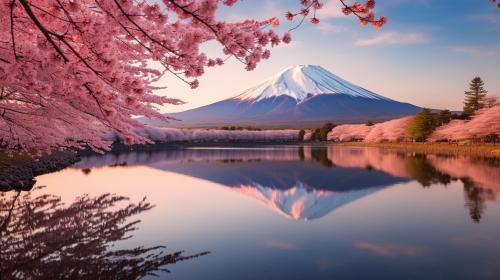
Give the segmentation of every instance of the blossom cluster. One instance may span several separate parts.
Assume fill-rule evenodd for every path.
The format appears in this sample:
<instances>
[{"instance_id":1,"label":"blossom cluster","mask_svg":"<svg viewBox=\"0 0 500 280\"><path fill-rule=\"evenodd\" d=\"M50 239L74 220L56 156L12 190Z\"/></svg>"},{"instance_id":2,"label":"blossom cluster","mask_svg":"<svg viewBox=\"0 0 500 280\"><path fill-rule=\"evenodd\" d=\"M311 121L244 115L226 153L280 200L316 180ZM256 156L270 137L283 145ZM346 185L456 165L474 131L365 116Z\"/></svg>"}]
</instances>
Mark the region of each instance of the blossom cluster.
<instances>
[{"instance_id":1,"label":"blossom cluster","mask_svg":"<svg viewBox=\"0 0 500 280\"><path fill-rule=\"evenodd\" d=\"M452 120L449 124L439 127L429 138L430 141L437 141L450 140L457 141L476 138L483 138L492 135L500 136L500 106L493 106L495 107L482 109L476 113L470 121L460 120Z\"/></svg>"},{"instance_id":2,"label":"blossom cluster","mask_svg":"<svg viewBox=\"0 0 500 280\"><path fill-rule=\"evenodd\" d=\"M374 10L376 2L375 0L366 0L362 2L356 1L350 5L344 0L338 0L342 6L342 12L346 15L353 15L357 17L361 25L365 25L369 24L377 28L381 27L387 23L387 18L383 16L377 18L375 15ZM290 11L285 14L286 18L291 21L297 17L301 17L301 23L310 15L310 22L317 25L320 21L317 16L317 10L321 9L324 5L323 1L317 0L300 0L301 8L299 11L295 12Z\"/></svg>"},{"instance_id":3,"label":"blossom cluster","mask_svg":"<svg viewBox=\"0 0 500 280\"><path fill-rule=\"evenodd\" d=\"M351 124L337 126L328 133L328 140L333 141L362 141L371 142L394 141L398 141L404 139L406 136L406 129L413 117L405 117L388 121L369 126L362 124L353 125Z\"/></svg>"},{"instance_id":4,"label":"blossom cluster","mask_svg":"<svg viewBox=\"0 0 500 280\"><path fill-rule=\"evenodd\" d=\"M157 95L158 90L163 89L155 84L165 74L172 74L194 88L199 86L198 78L210 67L221 65L230 57L236 58L249 70L253 70L260 61L270 58L272 47L292 41L289 31L280 36L271 28L280 25L277 18L258 20L249 19L236 22L229 22L218 19L216 15L221 5L232 6L239 0L173 0L145 1L123 0L14 0L1 2L0 8L0 147L4 149L43 150L55 147L81 146L85 144L95 149L107 149L110 143L101 141L102 135L110 131L121 135L128 144L147 142L149 140L134 132L141 124L135 121L134 116L144 116L150 118L169 119L157 111L158 106L169 104L180 104L182 101ZM363 25L369 23L379 28L386 22L384 17L376 19L373 13L375 0L368 0L348 5L342 0L338 0L344 5L344 14L354 14ZM291 19L300 14L305 18L311 11L312 17L311 22L318 23L316 11L324 6L319 0L300 0L301 12L294 14L288 14L286 18ZM201 51L201 46L211 40L220 43L224 56L212 57Z\"/></svg>"},{"instance_id":5,"label":"blossom cluster","mask_svg":"<svg viewBox=\"0 0 500 280\"><path fill-rule=\"evenodd\" d=\"M210 57L200 50L200 46L209 41L217 41L226 55L234 57L243 63L248 70L252 70L262 60L270 57L270 48L279 44L283 39L270 28L274 19L227 22L216 19L216 12L220 5L233 5L237 0L174 0L152 1L114 0L19 0L15 1L2 1L0 9L0 144L6 149L46 149L56 146L78 146L85 143L96 149L106 149L110 143L101 141L103 133L110 131L120 134L129 143L143 143L148 140L134 132L136 128L142 126L133 118L137 115L166 119L156 108L165 104L178 104L182 101L154 94L161 88L153 85L166 73L177 76L194 88L199 84L197 78L205 73L207 67L222 65L227 57Z\"/></svg>"},{"instance_id":6,"label":"blossom cluster","mask_svg":"<svg viewBox=\"0 0 500 280\"><path fill-rule=\"evenodd\" d=\"M369 133L372 127L364 124L348 124L346 125L340 125L333 128L328 134L327 139L330 141L335 141L346 142L351 141L364 140Z\"/></svg>"},{"instance_id":7,"label":"blossom cluster","mask_svg":"<svg viewBox=\"0 0 500 280\"><path fill-rule=\"evenodd\" d=\"M280 142L289 141L298 141L298 131L290 129L282 130L263 130L259 131L247 130L234 130L200 129L187 129L171 128L146 126L146 127L137 129L136 133L149 140L157 143L180 142L231 142L254 141L259 142L276 141ZM116 140L116 135L110 135L112 136L106 139L111 141Z\"/></svg>"}]
</instances>

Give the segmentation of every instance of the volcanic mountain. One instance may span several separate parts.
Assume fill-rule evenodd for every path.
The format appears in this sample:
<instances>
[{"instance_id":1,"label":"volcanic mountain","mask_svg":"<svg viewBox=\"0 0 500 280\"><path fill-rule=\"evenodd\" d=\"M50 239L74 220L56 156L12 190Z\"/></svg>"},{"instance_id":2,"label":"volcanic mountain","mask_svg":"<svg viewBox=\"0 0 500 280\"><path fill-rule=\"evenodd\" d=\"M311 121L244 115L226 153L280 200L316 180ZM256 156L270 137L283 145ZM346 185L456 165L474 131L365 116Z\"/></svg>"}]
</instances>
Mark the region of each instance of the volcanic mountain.
<instances>
[{"instance_id":1,"label":"volcanic mountain","mask_svg":"<svg viewBox=\"0 0 500 280\"><path fill-rule=\"evenodd\" d=\"M360 123L368 121L382 121L414 114L421 110L417 106L392 100L353 84L337 76L320 66L310 65L300 65L285 69L268 80L255 87L249 89L237 96L208 105L182 112L169 115L182 121L165 124L148 120L147 124L187 127L209 127L225 125L252 125L260 127L296 127L315 126L326 122L339 123Z\"/></svg>"}]
</instances>

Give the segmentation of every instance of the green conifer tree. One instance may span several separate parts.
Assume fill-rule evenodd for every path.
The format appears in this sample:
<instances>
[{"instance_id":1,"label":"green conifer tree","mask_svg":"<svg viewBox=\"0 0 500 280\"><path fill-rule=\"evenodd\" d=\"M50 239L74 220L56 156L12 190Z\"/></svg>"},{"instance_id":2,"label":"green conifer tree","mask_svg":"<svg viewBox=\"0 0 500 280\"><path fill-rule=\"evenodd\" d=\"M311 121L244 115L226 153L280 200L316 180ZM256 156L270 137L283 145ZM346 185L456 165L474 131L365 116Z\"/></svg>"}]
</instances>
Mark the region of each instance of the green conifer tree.
<instances>
[{"instance_id":1,"label":"green conifer tree","mask_svg":"<svg viewBox=\"0 0 500 280\"><path fill-rule=\"evenodd\" d=\"M453 115L450 110L444 109L446 110L441 110L437 116L437 125L440 126L444 125L449 123L453 117Z\"/></svg>"},{"instance_id":2,"label":"green conifer tree","mask_svg":"<svg viewBox=\"0 0 500 280\"><path fill-rule=\"evenodd\" d=\"M318 140L323 141L327 141L327 136L330 131L334 128L334 125L330 123L327 123L325 124L319 128L319 133L317 141Z\"/></svg>"},{"instance_id":3,"label":"green conifer tree","mask_svg":"<svg viewBox=\"0 0 500 280\"><path fill-rule=\"evenodd\" d=\"M305 131L306 130L302 129L299 131L298 139L299 137L299 141L304 141Z\"/></svg>"},{"instance_id":4,"label":"green conifer tree","mask_svg":"<svg viewBox=\"0 0 500 280\"><path fill-rule=\"evenodd\" d=\"M464 115L469 117L472 115L478 110L485 107L485 101L487 92L484 87L484 83L480 77L475 77L470 83L469 91L465 91L464 113Z\"/></svg>"},{"instance_id":5,"label":"green conifer tree","mask_svg":"<svg viewBox=\"0 0 500 280\"><path fill-rule=\"evenodd\" d=\"M430 109L424 108L421 112L416 115L410 123L407 129L407 134L411 137L417 141L425 141L426 139L434 130L437 127L435 114L431 113Z\"/></svg>"}]
</instances>

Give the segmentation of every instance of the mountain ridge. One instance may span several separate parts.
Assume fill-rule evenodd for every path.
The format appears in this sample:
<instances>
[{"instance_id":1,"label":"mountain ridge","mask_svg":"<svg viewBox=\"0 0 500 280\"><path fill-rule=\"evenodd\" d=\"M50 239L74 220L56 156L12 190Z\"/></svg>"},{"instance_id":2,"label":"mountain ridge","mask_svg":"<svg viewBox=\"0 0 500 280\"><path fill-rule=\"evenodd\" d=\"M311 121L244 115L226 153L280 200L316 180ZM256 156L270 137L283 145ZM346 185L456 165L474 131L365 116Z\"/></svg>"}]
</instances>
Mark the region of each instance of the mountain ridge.
<instances>
[{"instance_id":1,"label":"mountain ridge","mask_svg":"<svg viewBox=\"0 0 500 280\"><path fill-rule=\"evenodd\" d=\"M248 89L241 94L229 99L246 100L259 101L268 98L284 95L290 96L300 103L306 99L321 94L336 94L338 93L347 94L351 96L375 99L390 100L390 99L374 93L363 88L355 85L328 71L324 68L318 65L298 65L287 68L255 87Z\"/></svg>"},{"instance_id":2,"label":"mountain ridge","mask_svg":"<svg viewBox=\"0 0 500 280\"><path fill-rule=\"evenodd\" d=\"M145 124L163 126L196 128L205 127L214 127L226 125L248 125L266 128L299 128L316 126L328 122L337 124L346 123L362 123L368 121L383 121L415 114L420 111L420 108L411 104L396 101L362 88L330 72L321 66L313 65L298 65L284 70L256 86L246 90L242 93L231 98L193 109L168 115L182 121L168 123L152 120L142 120Z\"/></svg>"}]
</instances>

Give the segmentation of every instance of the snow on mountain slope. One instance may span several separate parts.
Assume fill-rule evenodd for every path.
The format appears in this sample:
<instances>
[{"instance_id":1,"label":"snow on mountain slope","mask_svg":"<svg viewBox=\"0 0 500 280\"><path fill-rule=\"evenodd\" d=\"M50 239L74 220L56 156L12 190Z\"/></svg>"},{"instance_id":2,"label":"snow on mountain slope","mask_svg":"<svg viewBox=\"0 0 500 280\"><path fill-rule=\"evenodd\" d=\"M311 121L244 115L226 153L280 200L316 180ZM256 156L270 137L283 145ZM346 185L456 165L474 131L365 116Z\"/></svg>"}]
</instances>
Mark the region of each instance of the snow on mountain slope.
<instances>
[{"instance_id":1,"label":"snow on mountain slope","mask_svg":"<svg viewBox=\"0 0 500 280\"><path fill-rule=\"evenodd\" d=\"M351 83L333 74L321 66L313 65L297 65L299 66L290 67L277 74L270 79L253 88L247 90L241 94L233 98L234 99L256 102L264 99L271 98L283 95L287 95L293 98L300 103L309 97L321 94L333 94L340 93L355 97L362 97L366 98L391 101L390 99L374 93Z\"/></svg>"},{"instance_id":2,"label":"snow on mountain slope","mask_svg":"<svg viewBox=\"0 0 500 280\"><path fill-rule=\"evenodd\" d=\"M144 123L155 126L164 126L190 128L203 128L230 125L253 126L264 128L295 128L314 127L329 122L338 124L347 123L364 123L368 121L380 122L416 114L422 109L414 105L393 100L372 92L347 81L333 74L320 66L308 65L300 65L288 68L274 76L269 80L234 97L193 109L168 115L182 121L168 123L155 120L140 120Z\"/></svg>"}]
</instances>

